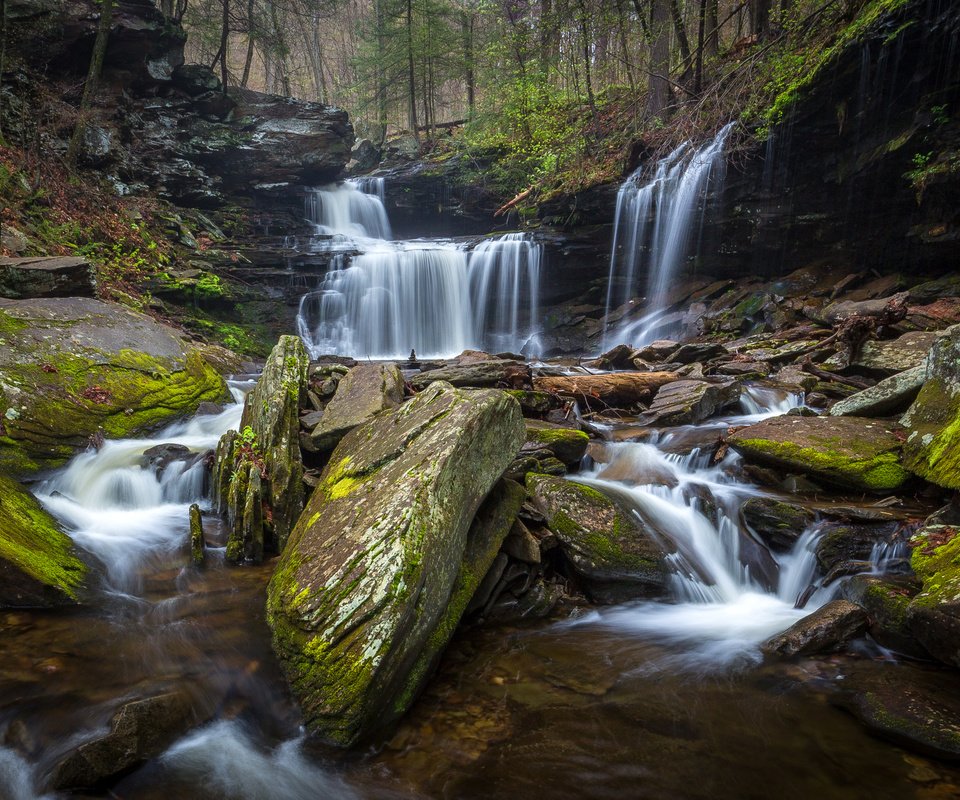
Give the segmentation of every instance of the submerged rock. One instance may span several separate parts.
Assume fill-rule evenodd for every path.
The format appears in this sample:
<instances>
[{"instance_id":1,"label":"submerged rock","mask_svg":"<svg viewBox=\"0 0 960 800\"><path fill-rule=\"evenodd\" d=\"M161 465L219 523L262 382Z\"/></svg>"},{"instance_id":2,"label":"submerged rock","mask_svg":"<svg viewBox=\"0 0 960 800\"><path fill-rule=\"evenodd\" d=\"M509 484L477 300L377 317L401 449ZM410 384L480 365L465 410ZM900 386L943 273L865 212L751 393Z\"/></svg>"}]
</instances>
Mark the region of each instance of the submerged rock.
<instances>
[{"instance_id":1,"label":"submerged rock","mask_svg":"<svg viewBox=\"0 0 960 800\"><path fill-rule=\"evenodd\" d=\"M268 588L268 616L275 648L311 731L333 743L348 746L401 716L422 689L476 587L494 559L510 524L503 528L499 541L471 541L471 526L481 504L524 440L523 420L517 402L501 391L464 391L438 381L396 410L380 414L346 435L335 450L291 536Z\"/></svg>"},{"instance_id":2,"label":"submerged rock","mask_svg":"<svg viewBox=\"0 0 960 800\"><path fill-rule=\"evenodd\" d=\"M867 614L861 607L846 600L833 600L797 622L785 631L770 638L761 645L761 651L765 654L788 658L796 656L816 654L833 650L850 640L863 634L867 627Z\"/></svg>"},{"instance_id":3,"label":"submerged rock","mask_svg":"<svg viewBox=\"0 0 960 800\"><path fill-rule=\"evenodd\" d=\"M640 598L661 596L666 593L667 573L664 561L666 553L652 535L641 527L605 495L591 487L560 478L530 473L527 477L527 488L545 519L548 527L559 539L562 551L576 578L592 600L603 603L617 603Z\"/></svg>"},{"instance_id":4,"label":"submerged rock","mask_svg":"<svg viewBox=\"0 0 960 800\"><path fill-rule=\"evenodd\" d=\"M53 298L32 300L0 300L0 467L12 474L26 474L63 464L69 457L88 446L92 437L122 438L157 427L194 412L202 401L229 401L230 395L224 380L205 359L201 351L186 342L176 330L122 306L88 298Z\"/></svg>"},{"instance_id":5,"label":"submerged rock","mask_svg":"<svg viewBox=\"0 0 960 800\"><path fill-rule=\"evenodd\" d=\"M749 462L754 462L808 475L815 480L856 491L885 492L898 488L909 478L909 474L900 464L900 441L887 427L876 421L853 417L807 417L783 415L740 430L728 437L729 444Z\"/></svg>"},{"instance_id":6,"label":"submerged rock","mask_svg":"<svg viewBox=\"0 0 960 800\"><path fill-rule=\"evenodd\" d=\"M57 523L25 488L10 478L0 475L0 607L44 607L77 603L78 593L87 575L87 568L77 557L71 539L61 531Z\"/></svg>"}]
</instances>

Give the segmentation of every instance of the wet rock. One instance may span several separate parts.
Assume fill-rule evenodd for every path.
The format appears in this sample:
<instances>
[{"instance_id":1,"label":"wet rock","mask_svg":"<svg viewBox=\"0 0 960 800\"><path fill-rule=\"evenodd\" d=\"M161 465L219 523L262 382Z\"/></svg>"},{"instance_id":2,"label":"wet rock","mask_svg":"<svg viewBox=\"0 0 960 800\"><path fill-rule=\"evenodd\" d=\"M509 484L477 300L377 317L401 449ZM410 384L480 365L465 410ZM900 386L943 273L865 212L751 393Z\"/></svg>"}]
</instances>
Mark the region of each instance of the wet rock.
<instances>
[{"instance_id":1,"label":"wet rock","mask_svg":"<svg viewBox=\"0 0 960 800\"><path fill-rule=\"evenodd\" d=\"M888 308L889 303L899 296L893 295L889 297L859 301L852 301L846 300L833 303L824 308L818 318L829 325L835 325L853 316L872 317L879 317L884 315Z\"/></svg>"},{"instance_id":2,"label":"wet rock","mask_svg":"<svg viewBox=\"0 0 960 800\"><path fill-rule=\"evenodd\" d=\"M203 567L205 563L205 542L200 507L196 504L192 504L189 509L189 520L191 560L195 567Z\"/></svg>"},{"instance_id":3,"label":"wet rock","mask_svg":"<svg viewBox=\"0 0 960 800\"><path fill-rule=\"evenodd\" d=\"M34 257L30 258L0 258L0 297L19 299L50 297L68 297L72 296L93 297L97 291L92 267L86 259L73 257Z\"/></svg>"},{"instance_id":4,"label":"wet rock","mask_svg":"<svg viewBox=\"0 0 960 800\"><path fill-rule=\"evenodd\" d=\"M683 380L666 384L660 388L648 410L640 418L641 424L653 426L666 426L696 424L708 418L721 410L738 403L740 395L740 386L737 382L716 383L694 380Z\"/></svg>"},{"instance_id":5,"label":"wet rock","mask_svg":"<svg viewBox=\"0 0 960 800\"><path fill-rule=\"evenodd\" d=\"M768 497L753 497L745 501L741 507L741 514L746 525L773 550L779 552L789 552L802 534L814 521L815 515L805 508Z\"/></svg>"},{"instance_id":6,"label":"wet rock","mask_svg":"<svg viewBox=\"0 0 960 800\"><path fill-rule=\"evenodd\" d=\"M679 343L672 340L656 340L640 350L636 351L634 358L638 358L644 361L655 363L664 363L669 360L669 356L678 349Z\"/></svg>"},{"instance_id":7,"label":"wet rock","mask_svg":"<svg viewBox=\"0 0 960 800\"><path fill-rule=\"evenodd\" d=\"M271 579L268 594L268 621L273 631L274 646L312 733L340 745L350 745L403 714L422 688L510 527L507 523L499 539L472 542L469 533L479 507L524 440L524 426L518 403L501 391L463 391L438 381L396 410L384 412L347 434L335 449Z\"/></svg>"},{"instance_id":8,"label":"wet rock","mask_svg":"<svg viewBox=\"0 0 960 800\"><path fill-rule=\"evenodd\" d=\"M199 404L196 413L197 416L206 416L217 415L221 413L225 410L224 404L206 401Z\"/></svg>"},{"instance_id":9,"label":"wet rock","mask_svg":"<svg viewBox=\"0 0 960 800\"><path fill-rule=\"evenodd\" d=\"M351 150L351 160L348 165L349 169L357 174L368 172L376 168L380 161L380 152L372 142L368 139L364 138L357 141Z\"/></svg>"},{"instance_id":10,"label":"wet rock","mask_svg":"<svg viewBox=\"0 0 960 800\"><path fill-rule=\"evenodd\" d=\"M50 776L49 788L56 790L95 788L123 774L142 762L159 755L175 740L185 733L197 720L188 696L180 692L171 692L125 703L112 718L109 733L80 744L57 763Z\"/></svg>"},{"instance_id":11,"label":"wet rock","mask_svg":"<svg viewBox=\"0 0 960 800\"><path fill-rule=\"evenodd\" d=\"M553 454L559 461L566 465L577 465L583 457L589 443L589 436L578 429L564 427L541 421L530 420L526 421L526 442L521 450L521 454L531 451L546 450Z\"/></svg>"},{"instance_id":12,"label":"wet rock","mask_svg":"<svg viewBox=\"0 0 960 800\"><path fill-rule=\"evenodd\" d=\"M418 392L435 381L444 381L456 387L475 388L496 387L514 389L523 389L531 387L530 368L522 362L510 359L491 359L459 365L451 365L419 373L410 379L411 384Z\"/></svg>"},{"instance_id":13,"label":"wet rock","mask_svg":"<svg viewBox=\"0 0 960 800\"><path fill-rule=\"evenodd\" d=\"M270 354L256 386L247 396L238 432L230 431L221 438L216 452L213 481L215 507L227 517L228 529L227 559L233 563L249 560L259 561L269 546L281 552L304 503L303 466L299 443L299 416L301 400L305 396L309 359L299 337L283 336ZM263 505L269 509L269 520L264 520Z\"/></svg>"},{"instance_id":14,"label":"wet rock","mask_svg":"<svg viewBox=\"0 0 960 800\"><path fill-rule=\"evenodd\" d=\"M46 607L73 604L78 601L78 593L87 577L87 568L77 557L72 541L60 528L58 524L26 489L10 478L0 475L0 607Z\"/></svg>"},{"instance_id":15,"label":"wet rock","mask_svg":"<svg viewBox=\"0 0 960 800\"><path fill-rule=\"evenodd\" d=\"M652 395L664 385L677 380L677 374L673 372L620 372L607 374L540 377L534 379L534 388L539 391L550 392L572 398L588 405L594 401L614 407L629 407L650 399Z\"/></svg>"},{"instance_id":16,"label":"wet rock","mask_svg":"<svg viewBox=\"0 0 960 800\"><path fill-rule=\"evenodd\" d=\"M905 467L929 481L948 488L960 489L960 326L954 326L938 339L931 349L924 383L916 399L900 422L909 430L903 450Z\"/></svg>"},{"instance_id":17,"label":"wet rock","mask_svg":"<svg viewBox=\"0 0 960 800\"><path fill-rule=\"evenodd\" d=\"M516 623L548 617L554 610L564 595L562 586L540 580L534 583L529 589L518 596L510 592L502 593L493 605L488 608L485 614L484 621L488 623Z\"/></svg>"},{"instance_id":18,"label":"wet rock","mask_svg":"<svg viewBox=\"0 0 960 800\"><path fill-rule=\"evenodd\" d=\"M562 402L558 396L550 393L524 390L516 390L508 389L507 392L518 401L525 416L531 416L538 417L546 415L550 412L561 407Z\"/></svg>"},{"instance_id":19,"label":"wet rock","mask_svg":"<svg viewBox=\"0 0 960 800\"><path fill-rule=\"evenodd\" d=\"M170 464L175 462L192 460L195 456L187 446L175 443L166 443L151 447L144 451L140 461L141 468L152 470L159 478Z\"/></svg>"},{"instance_id":20,"label":"wet rock","mask_svg":"<svg viewBox=\"0 0 960 800\"><path fill-rule=\"evenodd\" d=\"M907 608L907 618L910 631L931 655L940 661L955 666L960 666L960 566L960 530L955 519L946 514L937 514L911 537L911 565L922 586Z\"/></svg>"},{"instance_id":21,"label":"wet rock","mask_svg":"<svg viewBox=\"0 0 960 800\"><path fill-rule=\"evenodd\" d=\"M324 409L322 417L309 436L310 443L317 452L328 452L333 450L346 433L367 421L375 414L383 410L397 407L403 400L404 380L396 364L364 364L352 368L340 379L335 393Z\"/></svg>"},{"instance_id":22,"label":"wet rock","mask_svg":"<svg viewBox=\"0 0 960 800\"><path fill-rule=\"evenodd\" d=\"M908 479L909 473L900 465L900 441L888 427L875 421L854 417L804 417L783 415L740 430L728 437L729 444L749 462L754 462L808 475L815 480L856 491L885 492L898 488Z\"/></svg>"},{"instance_id":23,"label":"wet rock","mask_svg":"<svg viewBox=\"0 0 960 800\"><path fill-rule=\"evenodd\" d=\"M178 331L122 306L88 298L48 298L29 300L0 300L0 450L0 468L16 476L63 464L72 454L89 446L91 435L117 439L152 429L194 412L201 402L228 400L230 394L221 376L206 361L201 351L186 342Z\"/></svg>"},{"instance_id":24,"label":"wet rock","mask_svg":"<svg viewBox=\"0 0 960 800\"><path fill-rule=\"evenodd\" d=\"M662 596L666 591L667 573L664 561L665 553L654 537L604 495L591 487L554 477L531 474L527 476L527 488L546 520L547 525L559 540L562 551L576 579L595 603L616 603L646 597Z\"/></svg>"},{"instance_id":25,"label":"wet rock","mask_svg":"<svg viewBox=\"0 0 960 800\"><path fill-rule=\"evenodd\" d=\"M856 575L843 583L841 589L842 597L863 607L868 615L870 636L880 645L913 658L926 659L930 656L910 630L908 618L908 606L919 588L912 576L894 578L869 575Z\"/></svg>"},{"instance_id":26,"label":"wet rock","mask_svg":"<svg viewBox=\"0 0 960 800\"><path fill-rule=\"evenodd\" d=\"M884 379L875 385L852 395L835 403L830 409L830 416L840 416L880 417L891 415L905 410L918 394L926 379L926 363L917 366Z\"/></svg>"},{"instance_id":27,"label":"wet rock","mask_svg":"<svg viewBox=\"0 0 960 800\"><path fill-rule=\"evenodd\" d=\"M818 564L823 571L829 573L845 562L867 562L874 546L879 542L889 540L898 527L897 523L892 523L873 525L863 525L826 523L820 528L821 534L816 547L816 556Z\"/></svg>"},{"instance_id":28,"label":"wet rock","mask_svg":"<svg viewBox=\"0 0 960 800\"><path fill-rule=\"evenodd\" d=\"M634 360L640 357L640 352L627 344L620 344L598 357L592 364L594 368L609 370L624 369L628 370L633 368L634 364Z\"/></svg>"},{"instance_id":29,"label":"wet rock","mask_svg":"<svg viewBox=\"0 0 960 800\"><path fill-rule=\"evenodd\" d=\"M800 620L784 632L770 638L761 645L761 651L766 655L786 658L827 652L837 649L848 641L863 634L867 627L867 615L864 609L846 600L834 600Z\"/></svg>"}]
</instances>

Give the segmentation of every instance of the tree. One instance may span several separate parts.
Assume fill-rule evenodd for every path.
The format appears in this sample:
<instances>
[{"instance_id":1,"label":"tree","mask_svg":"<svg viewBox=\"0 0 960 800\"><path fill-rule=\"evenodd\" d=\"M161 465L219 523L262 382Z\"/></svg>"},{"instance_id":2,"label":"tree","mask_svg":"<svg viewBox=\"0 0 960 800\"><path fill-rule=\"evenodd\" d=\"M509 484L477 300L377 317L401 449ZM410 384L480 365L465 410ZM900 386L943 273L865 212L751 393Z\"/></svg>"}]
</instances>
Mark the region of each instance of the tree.
<instances>
[{"instance_id":1,"label":"tree","mask_svg":"<svg viewBox=\"0 0 960 800\"><path fill-rule=\"evenodd\" d=\"M79 109L78 119L73 131L66 154L66 160L69 165L74 166L82 144L86 130L87 115L92 107L101 75L113 19L114 0L101 0L100 15L93 49Z\"/></svg>"},{"instance_id":2,"label":"tree","mask_svg":"<svg viewBox=\"0 0 960 800\"><path fill-rule=\"evenodd\" d=\"M669 32L671 17L668 4L671 0L651 0L650 33L650 52L647 111L650 116L661 116L670 103L671 95L669 76L670 48Z\"/></svg>"}]
</instances>

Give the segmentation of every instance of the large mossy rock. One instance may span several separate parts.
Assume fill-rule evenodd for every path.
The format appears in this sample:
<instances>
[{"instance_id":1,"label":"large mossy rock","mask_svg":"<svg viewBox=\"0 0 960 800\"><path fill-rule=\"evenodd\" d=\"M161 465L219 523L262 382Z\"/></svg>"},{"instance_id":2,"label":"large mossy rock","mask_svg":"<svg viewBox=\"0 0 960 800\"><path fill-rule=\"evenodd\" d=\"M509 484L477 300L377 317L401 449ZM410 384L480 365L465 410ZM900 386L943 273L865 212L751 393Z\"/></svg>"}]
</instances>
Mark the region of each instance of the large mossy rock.
<instances>
[{"instance_id":1,"label":"large mossy rock","mask_svg":"<svg viewBox=\"0 0 960 800\"><path fill-rule=\"evenodd\" d=\"M282 550L304 505L303 466L299 442L299 411L306 389L309 358L298 336L283 336L270 354L256 386L247 396L238 432L230 431L221 438L217 448L214 479L214 501L220 512L226 514L229 530L226 556L229 562L261 561L266 548L271 544L278 552Z\"/></svg>"},{"instance_id":2,"label":"large mossy rock","mask_svg":"<svg viewBox=\"0 0 960 800\"><path fill-rule=\"evenodd\" d=\"M553 456L565 465L577 465L585 454L589 443L589 436L584 432L580 430L537 420L526 420L526 441L522 449L523 453L545 450L550 452Z\"/></svg>"},{"instance_id":3,"label":"large mossy rock","mask_svg":"<svg viewBox=\"0 0 960 800\"><path fill-rule=\"evenodd\" d=\"M808 417L784 415L742 429L728 437L728 443L748 461L807 475L816 481L858 491L879 493L898 489L909 477L909 473L900 465L900 441L888 427L876 420L852 417Z\"/></svg>"},{"instance_id":4,"label":"large mossy rock","mask_svg":"<svg viewBox=\"0 0 960 800\"><path fill-rule=\"evenodd\" d=\"M177 331L125 307L88 298L49 298L28 300L0 300L0 468L10 474L27 474L60 465L89 443L90 437L99 433L108 438L122 438L157 427L194 411L203 401L227 401L231 398L224 380L204 358L202 352L185 341Z\"/></svg>"},{"instance_id":5,"label":"large mossy rock","mask_svg":"<svg viewBox=\"0 0 960 800\"><path fill-rule=\"evenodd\" d=\"M564 555L580 585L593 601L603 603L614 603L665 595L668 576L664 561L666 554L656 539L640 526L608 497L592 487L552 476L529 473L526 479L528 492L545 518L547 526L558 538Z\"/></svg>"},{"instance_id":6,"label":"large mossy rock","mask_svg":"<svg viewBox=\"0 0 960 800\"><path fill-rule=\"evenodd\" d=\"M87 575L87 568L77 557L70 539L30 493L16 481L0 474L0 607L44 607L76 603L77 594Z\"/></svg>"},{"instance_id":7,"label":"large mossy rock","mask_svg":"<svg viewBox=\"0 0 960 800\"><path fill-rule=\"evenodd\" d=\"M340 379L333 397L324 409L320 421L310 434L309 442L317 452L328 452L334 449L344 435L382 410L397 407L403 401L404 385L403 377L396 365L392 364L363 364L352 368Z\"/></svg>"},{"instance_id":8,"label":"large mossy rock","mask_svg":"<svg viewBox=\"0 0 960 800\"><path fill-rule=\"evenodd\" d=\"M960 537L958 528L953 524L945 524L939 520L929 520L911 539L912 552L910 565L923 585L906 609L908 629L930 654L943 663L960 667Z\"/></svg>"},{"instance_id":9,"label":"large mossy rock","mask_svg":"<svg viewBox=\"0 0 960 800\"><path fill-rule=\"evenodd\" d=\"M520 405L501 390L466 391L438 381L394 411L382 413L346 435L334 451L307 506L296 525L269 586L267 611L275 648L311 731L329 741L347 747L402 715L422 689L473 592L494 559L508 525L496 541L471 541L471 526L481 504L525 440Z\"/></svg>"},{"instance_id":10,"label":"large mossy rock","mask_svg":"<svg viewBox=\"0 0 960 800\"><path fill-rule=\"evenodd\" d=\"M916 399L901 421L909 432L904 448L904 464L911 471L929 481L948 488L960 489L960 326L953 326L933 344L927 361L926 380Z\"/></svg>"},{"instance_id":11,"label":"large mossy rock","mask_svg":"<svg viewBox=\"0 0 960 800\"><path fill-rule=\"evenodd\" d=\"M854 394L834 404L830 409L831 416L847 416L878 417L903 411L916 397L926 379L926 364L921 364L880 381L875 385Z\"/></svg>"}]
</instances>

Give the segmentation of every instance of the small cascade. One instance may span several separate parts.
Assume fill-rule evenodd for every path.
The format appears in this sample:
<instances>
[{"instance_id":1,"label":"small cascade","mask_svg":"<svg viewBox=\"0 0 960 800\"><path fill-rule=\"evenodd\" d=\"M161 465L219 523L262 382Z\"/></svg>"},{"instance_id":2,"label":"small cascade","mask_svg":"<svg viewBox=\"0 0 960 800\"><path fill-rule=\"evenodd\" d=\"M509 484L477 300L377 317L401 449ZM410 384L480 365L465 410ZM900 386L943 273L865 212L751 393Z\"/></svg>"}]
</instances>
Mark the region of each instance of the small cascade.
<instances>
[{"instance_id":1,"label":"small cascade","mask_svg":"<svg viewBox=\"0 0 960 800\"><path fill-rule=\"evenodd\" d=\"M538 301L543 247L526 234L514 233L481 242L473 251L443 241L388 242L390 231L383 203L384 186L381 178L368 178L307 192L306 215L316 225L320 238L335 234L352 239L361 252L357 255L337 252L318 288L302 295L297 318L298 332L312 356L330 353L361 358L404 358L412 349L425 358L451 357L469 348L497 351L522 349L536 355L535 336L539 313Z\"/></svg>"},{"instance_id":2,"label":"small cascade","mask_svg":"<svg viewBox=\"0 0 960 800\"><path fill-rule=\"evenodd\" d=\"M605 318L636 295L636 278L644 267L647 277L646 314L641 320L614 330L604 329L603 349L613 342L612 337L640 346L650 341L665 308L670 289L681 267L698 245L709 193L718 191L723 175L723 150L733 122L722 128L711 142L697 150L687 141L657 163L652 180L644 181L646 169L642 167L629 176L618 191L606 302Z\"/></svg>"}]
</instances>

